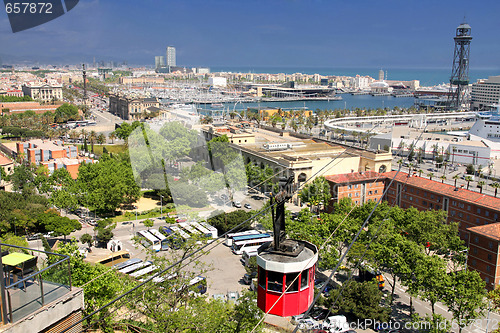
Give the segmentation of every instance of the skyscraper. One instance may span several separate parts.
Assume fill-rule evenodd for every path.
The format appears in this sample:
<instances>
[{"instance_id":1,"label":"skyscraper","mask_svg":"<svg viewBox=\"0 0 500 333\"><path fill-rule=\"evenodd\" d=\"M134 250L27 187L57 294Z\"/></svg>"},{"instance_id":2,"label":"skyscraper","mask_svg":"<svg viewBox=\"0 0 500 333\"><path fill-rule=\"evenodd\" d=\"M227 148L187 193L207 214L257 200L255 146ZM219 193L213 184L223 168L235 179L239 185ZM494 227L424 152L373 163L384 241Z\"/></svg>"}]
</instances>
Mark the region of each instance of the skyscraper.
<instances>
[{"instance_id":1,"label":"skyscraper","mask_svg":"<svg viewBox=\"0 0 500 333\"><path fill-rule=\"evenodd\" d=\"M167 61L166 65L169 67L175 67L176 65L176 51L175 47L171 46L168 46L166 50L166 61Z\"/></svg>"},{"instance_id":2,"label":"skyscraper","mask_svg":"<svg viewBox=\"0 0 500 333\"><path fill-rule=\"evenodd\" d=\"M384 72L381 68L379 71L378 78L379 81L383 81L384 79Z\"/></svg>"},{"instance_id":3,"label":"skyscraper","mask_svg":"<svg viewBox=\"0 0 500 333\"><path fill-rule=\"evenodd\" d=\"M157 68L164 67L165 65L165 57L163 56L155 56L155 68Z\"/></svg>"}]
</instances>

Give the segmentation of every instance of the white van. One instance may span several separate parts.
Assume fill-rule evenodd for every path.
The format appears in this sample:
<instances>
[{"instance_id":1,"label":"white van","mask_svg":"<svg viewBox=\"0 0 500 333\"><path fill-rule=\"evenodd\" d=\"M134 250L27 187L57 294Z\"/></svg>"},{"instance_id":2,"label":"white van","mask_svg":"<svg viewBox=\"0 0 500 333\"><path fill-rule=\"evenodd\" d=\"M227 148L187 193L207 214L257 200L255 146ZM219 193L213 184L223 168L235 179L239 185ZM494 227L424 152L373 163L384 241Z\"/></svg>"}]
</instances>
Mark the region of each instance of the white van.
<instances>
[{"instance_id":1,"label":"white van","mask_svg":"<svg viewBox=\"0 0 500 333\"><path fill-rule=\"evenodd\" d=\"M241 259L240 259L244 265L244 266L248 266L249 265L249 261L251 257L257 256L257 249L250 248L248 249L243 251Z\"/></svg>"},{"instance_id":2,"label":"white van","mask_svg":"<svg viewBox=\"0 0 500 333\"><path fill-rule=\"evenodd\" d=\"M323 324L322 325L322 329L327 330L338 333L347 331L350 329L346 317L342 315L334 315L336 316L331 316L324 320Z\"/></svg>"}]
</instances>

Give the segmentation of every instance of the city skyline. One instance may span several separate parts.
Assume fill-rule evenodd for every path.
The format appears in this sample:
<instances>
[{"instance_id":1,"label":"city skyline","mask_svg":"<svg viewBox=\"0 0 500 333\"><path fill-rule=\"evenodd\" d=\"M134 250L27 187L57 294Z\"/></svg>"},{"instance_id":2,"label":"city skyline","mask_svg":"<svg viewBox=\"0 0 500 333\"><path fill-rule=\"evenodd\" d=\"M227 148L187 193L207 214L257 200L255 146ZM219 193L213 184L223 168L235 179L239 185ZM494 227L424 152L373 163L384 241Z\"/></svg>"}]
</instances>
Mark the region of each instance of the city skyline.
<instances>
[{"instance_id":1,"label":"city skyline","mask_svg":"<svg viewBox=\"0 0 500 333\"><path fill-rule=\"evenodd\" d=\"M496 56L500 51L500 27L496 18L500 4L493 1L482 2L480 6L465 1L413 2L382 1L378 2L335 3L326 1L250 1L245 3L225 1L156 2L151 0L137 2L82 0L76 8L62 17L35 28L12 34L5 11L0 14L0 55L5 63L37 60L41 63L64 63L91 62L94 56L100 60L126 60L131 64L154 66L154 56L165 54L165 47L170 44L176 48L177 64L181 66L306 67L451 68L454 30L465 19L472 26L471 68L500 68L500 59Z\"/></svg>"}]
</instances>

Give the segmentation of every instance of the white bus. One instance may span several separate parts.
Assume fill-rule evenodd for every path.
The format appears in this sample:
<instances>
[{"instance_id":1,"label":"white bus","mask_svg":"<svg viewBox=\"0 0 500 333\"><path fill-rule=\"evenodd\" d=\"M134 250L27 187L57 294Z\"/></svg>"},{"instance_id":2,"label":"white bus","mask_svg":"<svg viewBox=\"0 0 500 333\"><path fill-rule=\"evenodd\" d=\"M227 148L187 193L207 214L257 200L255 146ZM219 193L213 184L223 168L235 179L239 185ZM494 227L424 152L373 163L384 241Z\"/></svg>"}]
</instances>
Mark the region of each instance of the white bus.
<instances>
[{"instance_id":1,"label":"white bus","mask_svg":"<svg viewBox=\"0 0 500 333\"><path fill-rule=\"evenodd\" d=\"M232 246L232 250L234 254L241 255L245 249L246 250L250 252L257 250L259 247L265 243L273 241L273 237L269 236L269 237L241 240L239 241L235 241Z\"/></svg>"},{"instance_id":2,"label":"white bus","mask_svg":"<svg viewBox=\"0 0 500 333\"><path fill-rule=\"evenodd\" d=\"M140 242L145 248L153 250L157 252L160 251L161 247L160 240L151 234L149 231L145 230L141 230L136 233L136 236L139 238Z\"/></svg>"},{"instance_id":3,"label":"white bus","mask_svg":"<svg viewBox=\"0 0 500 333\"><path fill-rule=\"evenodd\" d=\"M200 231L191 226L189 223L185 222L180 222L182 223L178 223L177 225L187 231L191 236L195 236L200 235Z\"/></svg>"},{"instance_id":4,"label":"white bus","mask_svg":"<svg viewBox=\"0 0 500 333\"><path fill-rule=\"evenodd\" d=\"M185 240L191 239L190 238L190 236L178 226L177 225L174 225L170 226L170 229L176 233Z\"/></svg>"},{"instance_id":5,"label":"white bus","mask_svg":"<svg viewBox=\"0 0 500 333\"><path fill-rule=\"evenodd\" d=\"M233 242L233 238L236 237L246 235L253 235L260 234L260 232L256 230L249 230L241 232L227 234L225 237L226 237L226 245L230 247L232 246Z\"/></svg>"},{"instance_id":6,"label":"white bus","mask_svg":"<svg viewBox=\"0 0 500 333\"><path fill-rule=\"evenodd\" d=\"M146 261L146 262L141 261L141 262L128 266L124 268L119 269L119 272L125 274L129 274L144 267L148 266L152 264L150 261Z\"/></svg>"},{"instance_id":7,"label":"white bus","mask_svg":"<svg viewBox=\"0 0 500 333\"><path fill-rule=\"evenodd\" d=\"M204 227L211 232L211 237L214 239L218 238L218 230L216 228L205 222L201 222L200 225Z\"/></svg>"},{"instance_id":8,"label":"white bus","mask_svg":"<svg viewBox=\"0 0 500 333\"><path fill-rule=\"evenodd\" d=\"M157 270L158 267L154 265L150 265L146 267L129 274L131 277L138 278Z\"/></svg>"},{"instance_id":9,"label":"white bus","mask_svg":"<svg viewBox=\"0 0 500 333\"><path fill-rule=\"evenodd\" d=\"M164 251L169 249L167 237L155 229L149 229L148 231L155 237L160 241L160 250Z\"/></svg>"},{"instance_id":10,"label":"white bus","mask_svg":"<svg viewBox=\"0 0 500 333\"><path fill-rule=\"evenodd\" d=\"M212 238L212 234L210 231L200 224L196 222L192 222L194 223L191 223L191 226L199 231L204 237L208 238Z\"/></svg>"},{"instance_id":11,"label":"white bus","mask_svg":"<svg viewBox=\"0 0 500 333\"><path fill-rule=\"evenodd\" d=\"M243 250L241 259L240 259L244 265L244 266L248 266L250 258L257 256L258 252L257 253L257 249L248 248L248 249Z\"/></svg>"}]
</instances>

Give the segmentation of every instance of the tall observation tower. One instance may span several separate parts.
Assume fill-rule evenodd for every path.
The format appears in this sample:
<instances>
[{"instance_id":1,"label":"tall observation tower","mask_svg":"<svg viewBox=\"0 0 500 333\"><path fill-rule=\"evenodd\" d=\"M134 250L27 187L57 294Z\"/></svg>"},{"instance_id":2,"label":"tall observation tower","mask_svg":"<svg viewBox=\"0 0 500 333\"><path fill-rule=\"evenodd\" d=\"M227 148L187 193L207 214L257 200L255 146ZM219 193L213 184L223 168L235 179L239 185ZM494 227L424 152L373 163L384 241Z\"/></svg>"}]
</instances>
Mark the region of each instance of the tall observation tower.
<instances>
[{"instance_id":1,"label":"tall observation tower","mask_svg":"<svg viewBox=\"0 0 500 333\"><path fill-rule=\"evenodd\" d=\"M465 108L469 101L465 94L469 83L469 78L468 74L469 70L470 44L472 39L471 32L471 28L465 21L456 28L456 36L454 37L455 45L452 71L450 81L450 91L448 99L448 108L451 110L460 110Z\"/></svg>"}]
</instances>

